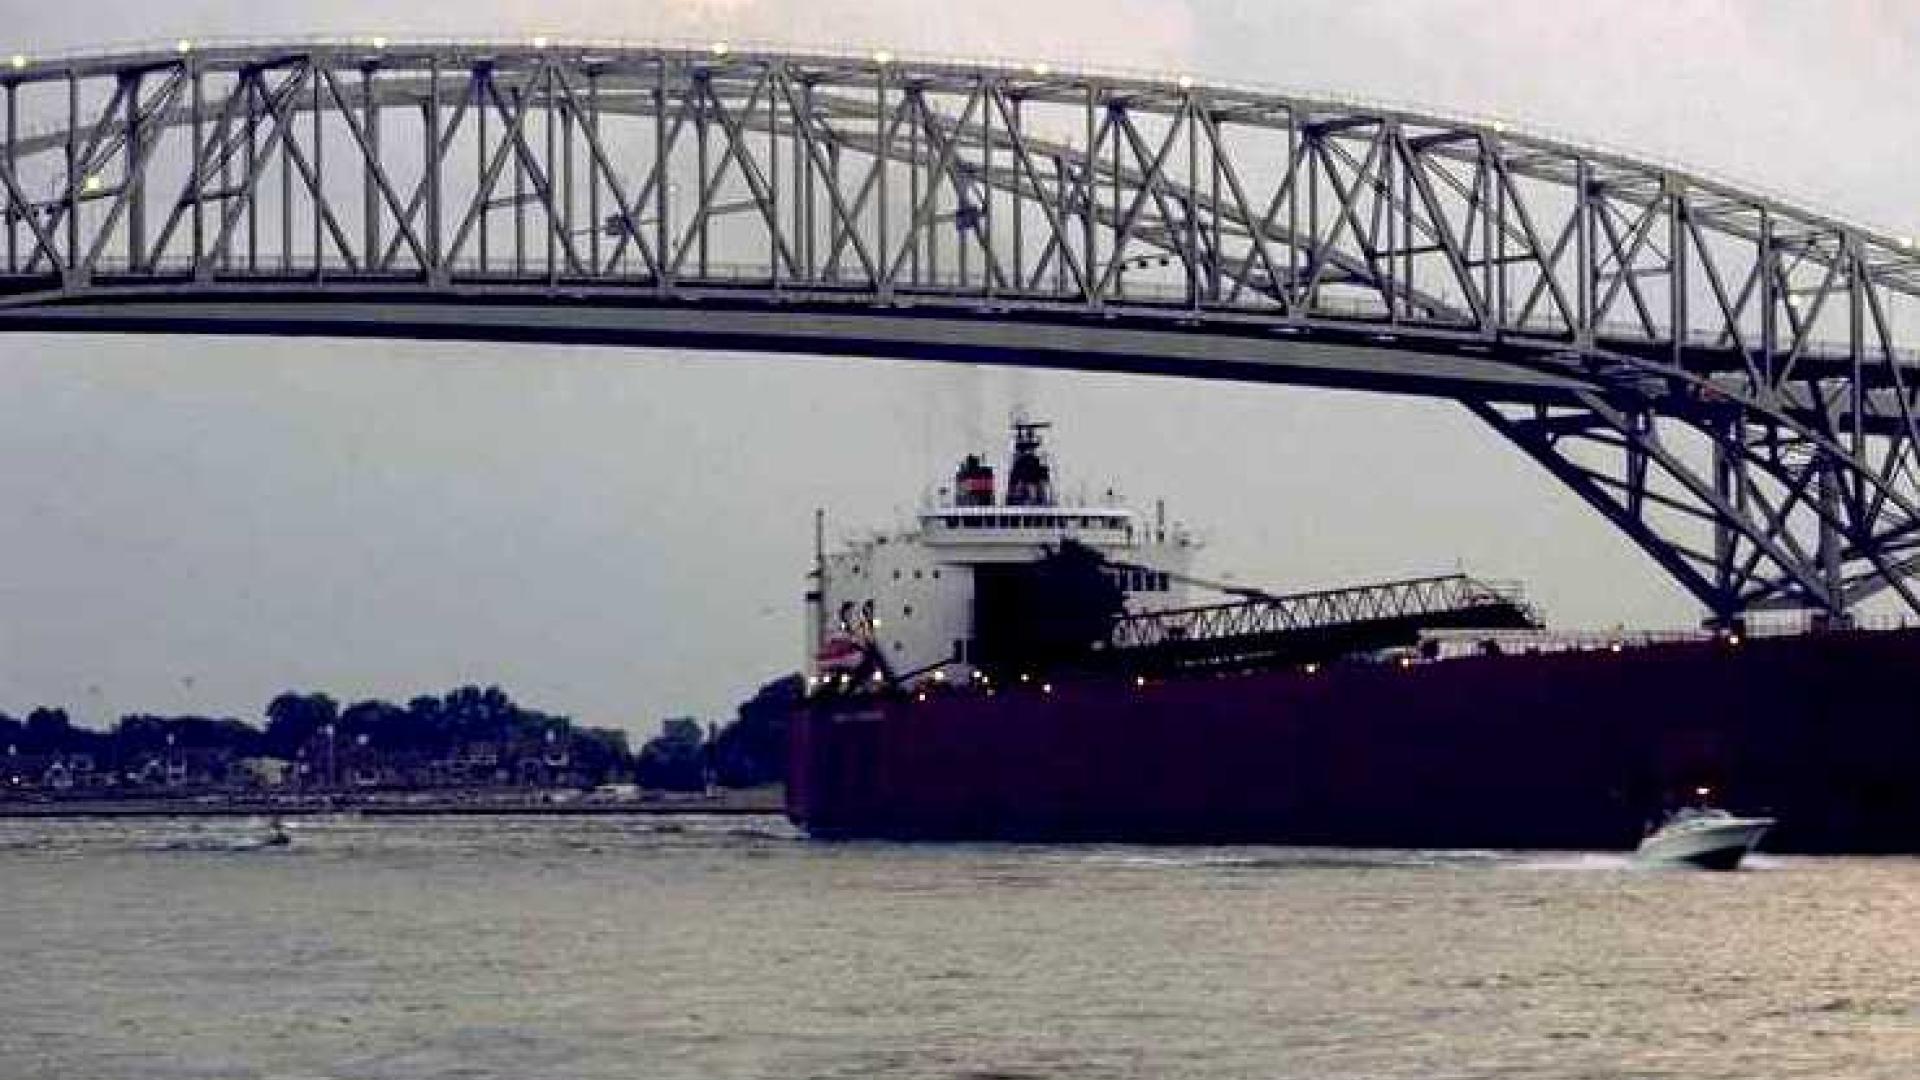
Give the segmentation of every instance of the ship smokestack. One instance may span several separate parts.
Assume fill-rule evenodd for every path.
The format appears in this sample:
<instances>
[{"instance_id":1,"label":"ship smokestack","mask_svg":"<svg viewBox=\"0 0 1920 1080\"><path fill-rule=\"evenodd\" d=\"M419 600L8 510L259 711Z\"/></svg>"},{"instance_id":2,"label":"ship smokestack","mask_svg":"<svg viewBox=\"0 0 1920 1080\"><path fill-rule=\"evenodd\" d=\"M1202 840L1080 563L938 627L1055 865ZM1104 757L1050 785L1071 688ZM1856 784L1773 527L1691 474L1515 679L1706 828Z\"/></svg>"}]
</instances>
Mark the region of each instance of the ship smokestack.
<instances>
[{"instance_id":1,"label":"ship smokestack","mask_svg":"<svg viewBox=\"0 0 1920 1080\"><path fill-rule=\"evenodd\" d=\"M955 473L955 498L957 506L993 506L995 494L995 471L977 455L969 455L961 464Z\"/></svg>"}]
</instances>

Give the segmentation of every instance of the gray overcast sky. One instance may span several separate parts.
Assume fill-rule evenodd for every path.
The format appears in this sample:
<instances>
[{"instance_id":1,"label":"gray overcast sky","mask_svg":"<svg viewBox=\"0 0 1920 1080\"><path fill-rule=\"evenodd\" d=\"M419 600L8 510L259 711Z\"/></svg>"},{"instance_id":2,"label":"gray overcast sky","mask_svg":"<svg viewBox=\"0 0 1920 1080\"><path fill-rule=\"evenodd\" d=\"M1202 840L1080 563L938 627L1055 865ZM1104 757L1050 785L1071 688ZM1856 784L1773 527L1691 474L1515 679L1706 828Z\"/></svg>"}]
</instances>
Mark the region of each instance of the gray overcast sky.
<instances>
[{"instance_id":1,"label":"gray overcast sky","mask_svg":"<svg viewBox=\"0 0 1920 1080\"><path fill-rule=\"evenodd\" d=\"M896 521L955 454L998 432L1016 399L1059 422L1056 446L1068 477L1119 486L1143 506L1158 494L1213 539L1206 568L1283 587L1454 567L1524 580L1559 625L1686 625L1699 614L1640 554L1452 406L1410 400L1129 378L1027 374L901 363L437 344L4 337L0 355L0 708L62 703L93 724L134 709L255 715L285 687L398 698L471 680L500 683L525 702L643 731L670 713L718 716L758 683L799 663L800 598L815 505L844 528ZM1582 2L1459 0L967 0L934 4L843 0L573 0L430 3L78 0L10 9L0 52L66 49L124 40L292 33L472 34L754 40L1083 62L1370 95L1501 115L1703 166L1896 231L1920 229L1911 198L1920 157L1911 111L1920 95L1920 6L1889 0Z\"/></svg>"}]
</instances>

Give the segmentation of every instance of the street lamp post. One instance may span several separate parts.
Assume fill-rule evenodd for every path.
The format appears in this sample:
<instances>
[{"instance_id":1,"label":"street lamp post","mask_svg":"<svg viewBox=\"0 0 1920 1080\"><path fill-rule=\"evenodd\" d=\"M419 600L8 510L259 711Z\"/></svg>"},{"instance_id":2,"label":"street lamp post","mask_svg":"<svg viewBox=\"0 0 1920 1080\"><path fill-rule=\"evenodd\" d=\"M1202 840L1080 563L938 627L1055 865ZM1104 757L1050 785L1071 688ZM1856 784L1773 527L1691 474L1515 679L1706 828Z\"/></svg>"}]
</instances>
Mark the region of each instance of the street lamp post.
<instances>
[{"instance_id":1,"label":"street lamp post","mask_svg":"<svg viewBox=\"0 0 1920 1080\"><path fill-rule=\"evenodd\" d=\"M336 728L334 724L328 723L321 726L321 732L327 737L327 762L326 785L329 790L337 788Z\"/></svg>"}]
</instances>

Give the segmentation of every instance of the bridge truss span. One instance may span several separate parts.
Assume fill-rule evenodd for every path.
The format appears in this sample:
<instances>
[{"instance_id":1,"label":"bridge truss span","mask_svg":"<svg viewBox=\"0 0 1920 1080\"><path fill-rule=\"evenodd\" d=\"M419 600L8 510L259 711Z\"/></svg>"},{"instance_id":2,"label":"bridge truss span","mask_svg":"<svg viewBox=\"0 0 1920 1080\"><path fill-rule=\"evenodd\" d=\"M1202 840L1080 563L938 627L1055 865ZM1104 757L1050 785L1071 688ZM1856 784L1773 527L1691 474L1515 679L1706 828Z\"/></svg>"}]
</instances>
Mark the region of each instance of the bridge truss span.
<instances>
[{"instance_id":1,"label":"bridge truss span","mask_svg":"<svg viewBox=\"0 0 1920 1080\"><path fill-rule=\"evenodd\" d=\"M394 42L373 40L177 46L111 55L0 59L0 329L379 336L606 343L950 359L1413 393L1456 400L1614 523L1718 619L1775 606L1843 615L1876 595L1920 613L1920 364L1902 345L1920 331L1920 256L1913 243L1692 172L1476 120L1197 82L875 56L552 42Z\"/></svg>"}]
</instances>

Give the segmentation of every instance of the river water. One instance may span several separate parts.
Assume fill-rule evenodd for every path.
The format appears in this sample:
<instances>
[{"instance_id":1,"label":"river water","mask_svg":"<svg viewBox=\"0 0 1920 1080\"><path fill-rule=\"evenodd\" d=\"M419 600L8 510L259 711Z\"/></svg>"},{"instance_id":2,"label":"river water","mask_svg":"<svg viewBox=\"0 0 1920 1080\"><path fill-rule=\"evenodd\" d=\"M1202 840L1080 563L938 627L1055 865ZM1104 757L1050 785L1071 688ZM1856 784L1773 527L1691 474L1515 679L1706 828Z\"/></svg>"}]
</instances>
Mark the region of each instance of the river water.
<instances>
[{"instance_id":1,"label":"river water","mask_svg":"<svg viewBox=\"0 0 1920 1080\"><path fill-rule=\"evenodd\" d=\"M336 819L297 821L291 848L259 847L259 822L0 822L0 1077L189 1080L557 1080L561 1078L1385 1078L1816 1077L1828 1080L1920 1078L1920 860L1763 858L1733 876L1640 870L1614 855L815 844L771 819Z\"/></svg>"}]
</instances>

